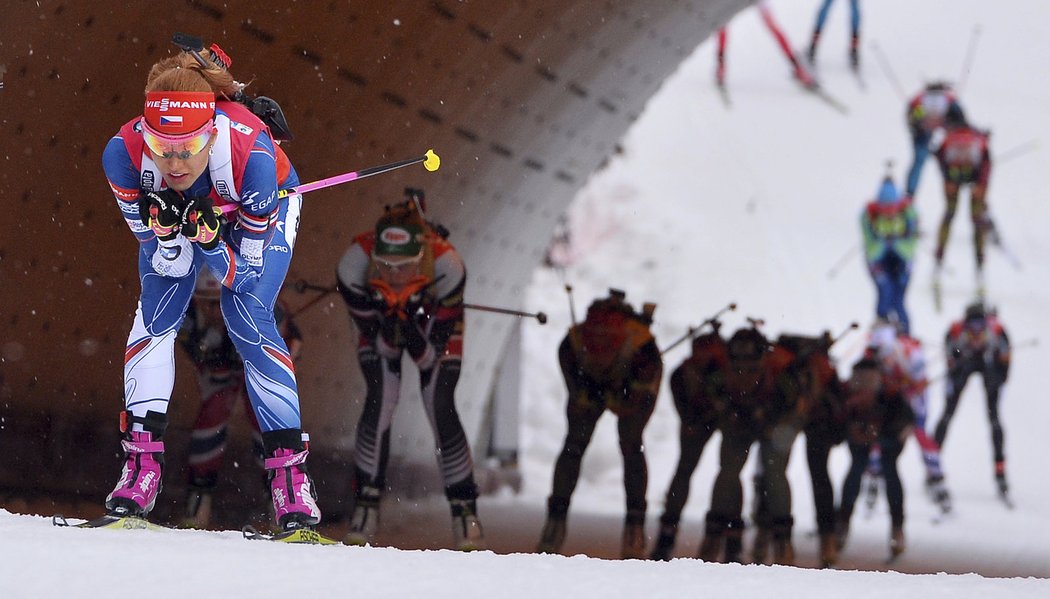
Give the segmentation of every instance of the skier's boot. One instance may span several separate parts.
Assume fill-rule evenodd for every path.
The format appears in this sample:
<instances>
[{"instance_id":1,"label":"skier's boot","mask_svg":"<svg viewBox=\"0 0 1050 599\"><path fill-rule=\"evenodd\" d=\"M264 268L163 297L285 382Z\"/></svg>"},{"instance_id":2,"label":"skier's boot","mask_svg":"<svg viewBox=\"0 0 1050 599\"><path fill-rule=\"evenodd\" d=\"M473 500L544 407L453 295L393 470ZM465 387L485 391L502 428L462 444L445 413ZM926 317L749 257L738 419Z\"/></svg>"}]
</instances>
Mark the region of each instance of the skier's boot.
<instances>
[{"instance_id":1,"label":"skier's boot","mask_svg":"<svg viewBox=\"0 0 1050 599\"><path fill-rule=\"evenodd\" d=\"M1008 507L1012 507L1013 505L1009 496L1009 486L1005 474L1005 461L997 461L995 465L995 479L999 497Z\"/></svg>"},{"instance_id":2,"label":"skier's boot","mask_svg":"<svg viewBox=\"0 0 1050 599\"><path fill-rule=\"evenodd\" d=\"M881 473L873 473L869 471L864 474L862 485L863 485L864 501L867 515L870 516L874 510L878 499L881 476Z\"/></svg>"},{"instance_id":3,"label":"skier's boot","mask_svg":"<svg viewBox=\"0 0 1050 599\"><path fill-rule=\"evenodd\" d=\"M772 541L772 531L768 526L760 525L755 534L752 543L752 549L751 564L765 564L768 558L769 548Z\"/></svg>"},{"instance_id":4,"label":"skier's boot","mask_svg":"<svg viewBox=\"0 0 1050 599\"><path fill-rule=\"evenodd\" d=\"M648 559L660 561L669 561L672 556L678 530L678 526L677 522L672 523L662 518L658 536L653 548Z\"/></svg>"},{"instance_id":5,"label":"skier's boot","mask_svg":"<svg viewBox=\"0 0 1050 599\"><path fill-rule=\"evenodd\" d=\"M837 516L834 535L836 542L836 548L840 553L844 548L848 540L850 525L850 516L840 512Z\"/></svg>"},{"instance_id":6,"label":"skier's boot","mask_svg":"<svg viewBox=\"0 0 1050 599\"><path fill-rule=\"evenodd\" d=\"M820 536L820 559L822 568L829 568L834 566L838 562L839 546L839 541L837 537L834 533L822 533Z\"/></svg>"},{"instance_id":7,"label":"skier's boot","mask_svg":"<svg viewBox=\"0 0 1050 599\"><path fill-rule=\"evenodd\" d=\"M644 529L645 519L645 510L628 510L625 518L625 522L623 530L621 546L621 559L644 559L646 542Z\"/></svg>"},{"instance_id":8,"label":"skier's boot","mask_svg":"<svg viewBox=\"0 0 1050 599\"><path fill-rule=\"evenodd\" d=\"M344 544L358 546L373 545L379 524L381 493L379 488L365 485L360 487L356 495L354 508L351 517L349 530L343 541Z\"/></svg>"},{"instance_id":9,"label":"skier's boot","mask_svg":"<svg viewBox=\"0 0 1050 599\"><path fill-rule=\"evenodd\" d=\"M795 554L792 542L793 517L787 516L775 519L771 531L772 533L773 563L779 565L794 565Z\"/></svg>"},{"instance_id":10,"label":"skier's boot","mask_svg":"<svg viewBox=\"0 0 1050 599\"><path fill-rule=\"evenodd\" d=\"M201 484L203 482L195 480L190 483L187 493L184 516L179 526L187 528L205 529L211 524L213 509L213 493L215 485Z\"/></svg>"},{"instance_id":11,"label":"skier's boot","mask_svg":"<svg viewBox=\"0 0 1050 599\"><path fill-rule=\"evenodd\" d=\"M120 479L113 490L106 498L105 506L111 516L132 516L145 517L154 507L157 497L162 489L162 479L164 459L164 443L160 440L167 425L166 415L149 410L144 418L135 417L128 411L121 412L120 429L124 434L122 445L124 453L124 462ZM131 429L136 425L141 425L144 431L136 432Z\"/></svg>"},{"instance_id":12,"label":"skier's boot","mask_svg":"<svg viewBox=\"0 0 1050 599\"><path fill-rule=\"evenodd\" d=\"M482 528L477 515L476 499L450 499L450 504L455 546L458 551L473 551L486 549L486 545Z\"/></svg>"},{"instance_id":13,"label":"skier's boot","mask_svg":"<svg viewBox=\"0 0 1050 599\"><path fill-rule=\"evenodd\" d=\"M904 533L902 525L894 525L891 530L890 545L891 558L894 558L902 554L906 550L906 545Z\"/></svg>"},{"instance_id":14,"label":"skier's boot","mask_svg":"<svg viewBox=\"0 0 1050 599\"><path fill-rule=\"evenodd\" d=\"M722 552L728 525L728 521L726 518L707 512L704 536L698 549L697 558L709 562L717 562Z\"/></svg>"},{"instance_id":15,"label":"skier's boot","mask_svg":"<svg viewBox=\"0 0 1050 599\"><path fill-rule=\"evenodd\" d=\"M943 475L932 475L927 477L926 482L926 491L931 500L936 503L945 515L951 511L951 499L945 483Z\"/></svg>"},{"instance_id":16,"label":"skier's boot","mask_svg":"<svg viewBox=\"0 0 1050 599\"><path fill-rule=\"evenodd\" d=\"M743 519L736 518L729 521L725 536L725 553L723 563L738 563L743 564L743 537L745 526Z\"/></svg>"},{"instance_id":17,"label":"skier's boot","mask_svg":"<svg viewBox=\"0 0 1050 599\"><path fill-rule=\"evenodd\" d=\"M812 35L811 42L806 52L806 57L807 61L811 66L815 64L815 56L818 44L821 34L820 30L815 30Z\"/></svg>"},{"instance_id":18,"label":"skier's boot","mask_svg":"<svg viewBox=\"0 0 1050 599\"><path fill-rule=\"evenodd\" d=\"M270 487L275 519L280 529L286 531L302 528L311 528L321 521L321 513L316 503L316 490L306 468L306 460L308 456L308 437L299 429L283 429L262 433L268 457L264 462L264 467L269 474Z\"/></svg>"},{"instance_id":19,"label":"skier's boot","mask_svg":"<svg viewBox=\"0 0 1050 599\"><path fill-rule=\"evenodd\" d=\"M536 553L544 553L555 554L560 552L565 540L567 532L567 514L570 502L566 499L551 497L548 501L548 509L547 518L541 533L541 538L536 549Z\"/></svg>"}]
</instances>

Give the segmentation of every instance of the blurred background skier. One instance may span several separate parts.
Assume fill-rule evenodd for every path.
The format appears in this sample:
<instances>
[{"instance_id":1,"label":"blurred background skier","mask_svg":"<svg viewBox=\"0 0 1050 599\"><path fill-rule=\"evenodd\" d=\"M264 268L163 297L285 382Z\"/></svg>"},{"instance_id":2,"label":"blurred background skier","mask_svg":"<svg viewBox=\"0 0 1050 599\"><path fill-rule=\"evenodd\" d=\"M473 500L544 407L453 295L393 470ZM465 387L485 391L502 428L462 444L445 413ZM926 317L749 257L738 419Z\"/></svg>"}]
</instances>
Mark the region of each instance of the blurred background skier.
<instances>
[{"instance_id":1,"label":"blurred background skier","mask_svg":"<svg viewBox=\"0 0 1050 599\"><path fill-rule=\"evenodd\" d=\"M917 94L908 101L906 108L906 122L912 142L914 158L907 177L905 195L914 198L917 191L923 166L931 151L935 133L942 129L949 114L956 118L962 117L963 111L950 84L943 81L935 81L929 83Z\"/></svg>"},{"instance_id":2,"label":"blurred background skier","mask_svg":"<svg viewBox=\"0 0 1050 599\"><path fill-rule=\"evenodd\" d=\"M388 207L371 230L357 235L337 266L338 285L358 333L357 358L367 386L364 409L358 422L354 454L354 507L345 543L353 545L373 544L379 527L380 505L386 482L392 418L401 394L403 354L417 364L423 405L434 436L436 452L451 513L455 548L466 551L485 548L485 539L477 512L478 492L471 449L454 401L461 370L465 329L463 299L467 273L461 256L441 233L442 229L425 221L422 191L406 188L407 201Z\"/></svg>"},{"instance_id":3,"label":"blurred background skier","mask_svg":"<svg viewBox=\"0 0 1050 599\"><path fill-rule=\"evenodd\" d=\"M626 513L621 543L621 558L644 559L646 540L644 531L648 474L643 442L643 431L653 412L663 372L663 362L650 328L654 304L646 304L642 312L636 312L625 300L623 291L611 289L608 297L594 301L589 307L584 322L570 328L558 349L559 362L568 392L566 413L568 428L563 447L555 465L546 519L537 548L538 553L559 553L566 538L569 505L579 477L582 459L599 419L607 409L617 416L617 427L622 458Z\"/></svg>"},{"instance_id":4,"label":"blurred background skier","mask_svg":"<svg viewBox=\"0 0 1050 599\"><path fill-rule=\"evenodd\" d=\"M950 233L951 224L957 208L960 191L965 187L969 187L970 199L970 214L973 225L973 243L979 294L984 294L983 269L984 265L986 236L993 226L988 214L986 198L992 164L989 146L990 132L972 127L960 111L948 113L945 122L945 134L936 154L943 177L946 206L939 228L935 256L937 268L941 268Z\"/></svg>"},{"instance_id":5,"label":"blurred background skier","mask_svg":"<svg viewBox=\"0 0 1050 599\"><path fill-rule=\"evenodd\" d=\"M909 197L900 195L892 179L888 176L882 180L876 199L866 205L861 216L861 226L864 244L865 260L877 292L876 315L882 319L892 319L899 323L903 332L907 333L910 329L910 322L905 305L905 296L911 275L918 236L917 214Z\"/></svg>"},{"instance_id":6,"label":"blurred background skier","mask_svg":"<svg viewBox=\"0 0 1050 599\"><path fill-rule=\"evenodd\" d=\"M671 373L670 386L675 407L680 418L679 441L680 454L676 469L666 494L664 510L661 516L658 537L649 558L656 560L670 560L672 555L682 512L689 496L690 481L707 443L718 428L718 409L708 386L712 375L727 365L728 359L726 342L719 333L720 323L715 321L711 332L696 336L692 343L692 354Z\"/></svg>"},{"instance_id":7,"label":"blurred background skier","mask_svg":"<svg viewBox=\"0 0 1050 599\"><path fill-rule=\"evenodd\" d=\"M1006 331L996 312L986 308L982 301L978 301L968 305L963 318L951 324L945 338L945 352L948 368L944 411L936 426L935 437L937 444L944 445L949 425L954 415L964 388L971 375L980 374L983 380L986 398L986 407L991 433L995 480L1000 497L1009 504L1004 451L1004 435L999 413L999 405L1002 389L1008 378L1011 359L1011 344Z\"/></svg>"},{"instance_id":8,"label":"blurred background skier","mask_svg":"<svg viewBox=\"0 0 1050 599\"><path fill-rule=\"evenodd\" d=\"M860 0L848 0L850 8L850 30L851 34L848 54L851 67L855 69L859 67L860 57L859 53L860 41L860 29L861 21ZM827 16L833 0L823 0L818 10L815 24L811 37L811 41L806 54L808 60L811 65L815 63L817 47L820 40Z\"/></svg>"},{"instance_id":9,"label":"blurred background skier","mask_svg":"<svg viewBox=\"0 0 1050 599\"><path fill-rule=\"evenodd\" d=\"M854 365L847 387L846 413L848 446L852 457L851 465L843 484L837 519L838 547L840 551L845 547L855 504L860 493L861 479L868 466L872 447L877 443L881 448L882 468L891 518L890 547L891 558L900 555L905 550L904 521L904 493L897 467L897 461L914 421L914 416L900 386L888 380L878 362L870 357L864 357Z\"/></svg>"}]
</instances>

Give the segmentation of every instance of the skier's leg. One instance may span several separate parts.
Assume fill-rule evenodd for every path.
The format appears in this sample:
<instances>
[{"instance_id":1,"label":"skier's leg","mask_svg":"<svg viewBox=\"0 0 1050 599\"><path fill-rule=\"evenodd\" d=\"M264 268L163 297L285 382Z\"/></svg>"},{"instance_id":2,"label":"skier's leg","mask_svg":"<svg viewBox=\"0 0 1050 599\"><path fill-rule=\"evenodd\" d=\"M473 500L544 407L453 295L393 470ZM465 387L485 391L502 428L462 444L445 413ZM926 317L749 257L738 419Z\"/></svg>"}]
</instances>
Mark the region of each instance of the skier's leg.
<instances>
[{"instance_id":1,"label":"skier's leg","mask_svg":"<svg viewBox=\"0 0 1050 599\"><path fill-rule=\"evenodd\" d=\"M913 197L918 187L921 174L924 163L929 155L929 148L930 136L921 132L917 134L913 133L912 137L914 158L907 177L906 194Z\"/></svg>"},{"instance_id":2,"label":"skier's leg","mask_svg":"<svg viewBox=\"0 0 1050 599\"><path fill-rule=\"evenodd\" d=\"M385 475L389 456L390 428L399 398L401 382L401 357L381 357L375 345L361 337L358 349L358 361L366 386L365 403L357 424L354 454L354 504L348 533L343 542L352 545L372 544L379 527L381 498L386 486Z\"/></svg>"},{"instance_id":3,"label":"skier's leg","mask_svg":"<svg viewBox=\"0 0 1050 599\"><path fill-rule=\"evenodd\" d=\"M435 366L420 373L423 403L434 437L447 498L450 504L456 548L462 550L473 550L482 549L484 545L483 532L478 518L476 501L478 492L474 477L474 468L470 446L454 402L454 392L460 376L462 356L455 348L462 348L462 343L459 336L454 336Z\"/></svg>"},{"instance_id":4,"label":"skier's leg","mask_svg":"<svg viewBox=\"0 0 1050 599\"><path fill-rule=\"evenodd\" d=\"M860 493L861 479L868 465L870 446L866 444L851 443L849 447L852 459L850 468L844 480L837 517L837 534L839 538L839 549L843 546L848 535L849 525L856 501Z\"/></svg>"},{"instance_id":5,"label":"skier's leg","mask_svg":"<svg viewBox=\"0 0 1050 599\"><path fill-rule=\"evenodd\" d=\"M887 319L890 313L892 305L893 284L883 260L871 266L870 272L876 287L877 294L876 303L876 316L880 318Z\"/></svg>"},{"instance_id":6,"label":"skier's leg","mask_svg":"<svg viewBox=\"0 0 1050 599\"><path fill-rule=\"evenodd\" d=\"M985 375L985 386L987 405L987 413L991 431L993 450L993 456L996 463L1004 462L1005 458L1004 453L1004 434L999 415L999 408L1000 394L1002 383L993 375Z\"/></svg>"},{"instance_id":7,"label":"skier's leg","mask_svg":"<svg viewBox=\"0 0 1050 599\"><path fill-rule=\"evenodd\" d=\"M851 36L849 56L851 64L856 68L859 64L860 28L861 15L860 12L859 0L850 0L851 26Z\"/></svg>"},{"instance_id":8,"label":"skier's leg","mask_svg":"<svg viewBox=\"0 0 1050 599\"><path fill-rule=\"evenodd\" d=\"M604 405L598 398L600 390L588 389L589 397L569 397L567 412L568 428L563 446L555 464L551 494L548 499L547 519L536 551L542 553L557 553L565 540L567 515L572 495L577 484L583 455L590 441L599 418L605 410Z\"/></svg>"},{"instance_id":9,"label":"skier's leg","mask_svg":"<svg viewBox=\"0 0 1050 599\"><path fill-rule=\"evenodd\" d=\"M957 208L959 189L959 184L947 180L944 185L945 199L946 201L945 210L939 227L937 245L935 251L935 258L938 264L942 263L946 246L950 233L951 224Z\"/></svg>"},{"instance_id":10,"label":"skier's leg","mask_svg":"<svg viewBox=\"0 0 1050 599\"><path fill-rule=\"evenodd\" d=\"M716 562L724 541L726 548L725 561L739 561L739 540L743 530L743 522L741 517L743 505L743 492L740 480L740 474L749 454L751 446L755 440L753 434L748 430L736 427L722 427L722 439L719 456L720 469L713 486L705 533L698 555L700 559Z\"/></svg>"},{"instance_id":11,"label":"skier's leg","mask_svg":"<svg viewBox=\"0 0 1050 599\"><path fill-rule=\"evenodd\" d=\"M904 502L903 489L897 466L897 460L903 448L901 440L895 437L880 437L883 455L883 467L886 489L886 495L890 510L893 527L903 526L904 516L903 506Z\"/></svg>"},{"instance_id":12,"label":"skier's leg","mask_svg":"<svg viewBox=\"0 0 1050 599\"><path fill-rule=\"evenodd\" d=\"M900 259L892 278L891 311L897 315L902 331L906 334L910 334L910 321L905 304L905 297L911 274L911 265Z\"/></svg>"},{"instance_id":13,"label":"skier's leg","mask_svg":"<svg viewBox=\"0 0 1050 599\"><path fill-rule=\"evenodd\" d=\"M831 5L833 0L824 0L818 10L811 38L811 42L807 51L807 58L811 64L815 61L815 53Z\"/></svg>"},{"instance_id":14,"label":"skier's leg","mask_svg":"<svg viewBox=\"0 0 1050 599\"><path fill-rule=\"evenodd\" d=\"M120 479L106 500L106 508L116 514L146 515L152 509L162 486L164 444L161 439L167 424L167 411L175 377L174 346L177 331L185 315L196 280L197 267L191 267L189 275L181 278L163 277L154 270L151 261L157 242L153 241L140 248L138 265L141 285L141 293L125 352L124 380L125 396L125 410L121 416L122 447L124 451L124 462Z\"/></svg>"},{"instance_id":15,"label":"skier's leg","mask_svg":"<svg viewBox=\"0 0 1050 599\"><path fill-rule=\"evenodd\" d=\"M294 366L285 341L277 329L274 312L274 306L289 267L302 197L294 194L281 202L278 209L276 228L266 252L265 265L254 286L248 291L235 292L225 286L221 289L220 300L227 329L243 361L246 386L255 416L261 428L266 458L264 465L269 475L276 519L281 526L287 528L316 524L321 518L317 507L314 486L305 466L308 450L301 426L300 403Z\"/></svg>"},{"instance_id":16,"label":"skier's leg","mask_svg":"<svg viewBox=\"0 0 1050 599\"><path fill-rule=\"evenodd\" d=\"M718 30L718 36L716 72L716 83L720 86L724 86L725 82L725 54L727 43L727 27L724 26Z\"/></svg>"},{"instance_id":17,"label":"skier's leg","mask_svg":"<svg viewBox=\"0 0 1050 599\"><path fill-rule=\"evenodd\" d=\"M985 196L987 188L984 183L978 182L971 185L970 193L971 197L971 216L973 227L973 239L976 265L979 270L983 268L985 256L985 246L988 227L988 217Z\"/></svg>"},{"instance_id":18,"label":"skier's leg","mask_svg":"<svg viewBox=\"0 0 1050 599\"><path fill-rule=\"evenodd\" d=\"M618 428L619 444L623 462L623 472L626 503L626 514L621 549L621 557L639 559L644 557L645 544L644 525L647 507L646 496L648 481L648 473L643 443L643 431L653 412L655 405L653 401L627 414L620 415L618 419Z\"/></svg>"},{"instance_id":19,"label":"skier's leg","mask_svg":"<svg viewBox=\"0 0 1050 599\"><path fill-rule=\"evenodd\" d=\"M957 408L960 397L970 374L969 372L964 372L949 376L946 382L946 392L945 409L935 429L934 440L939 447L943 448L949 424Z\"/></svg>"},{"instance_id":20,"label":"skier's leg","mask_svg":"<svg viewBox=\"0 0 1050 599\"><path fill-rule=\"evenodd\" d=\"M700 460L704 448L714 429L703 426L682 424L680 431L680 457L674 474L666 495L664 511L660 519L660 529L659 536L650 558L665 560L669 559L674 546L681 514L688 499L691 478Z\"/></svg>"},{"instance_id":21,"label":"skier's leg","mask_svg":"<svg viewBox=\"0 0 1050 599\"><path fill-rule=\"evenodd\" d=\"M187 498L184 525L204 528L210 524L212 497L224 459L228 436L228 426L233 407L242 396L242 378L228 372L223 374L224 378L213 375L211 369L205 367L199 374L202 403L190 434L190 443L188 459L189 474Z\"/></svg>"}]
</instances>

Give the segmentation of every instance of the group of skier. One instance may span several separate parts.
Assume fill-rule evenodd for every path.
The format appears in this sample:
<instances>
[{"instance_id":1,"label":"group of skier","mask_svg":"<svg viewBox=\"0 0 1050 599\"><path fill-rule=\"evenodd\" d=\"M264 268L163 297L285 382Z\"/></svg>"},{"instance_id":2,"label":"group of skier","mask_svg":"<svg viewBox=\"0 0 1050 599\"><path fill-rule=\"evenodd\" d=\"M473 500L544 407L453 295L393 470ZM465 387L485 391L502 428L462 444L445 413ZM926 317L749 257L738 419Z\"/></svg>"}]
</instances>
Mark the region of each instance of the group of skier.
<instances>
[{"instance_id":1,"label":"group of skier","mask_svg":"<svg viewBox=\"0 0 1050 599\"><path fill-rule=\"evenodd\" d=\"M793 564L791 496L785 470L792 442L800 432L805 432L823 566L834 565L848 538L851 516L862 491L871 505L882 483L890 507L889 548L892 559L905 551L903 486L896 463L910 435L917 439L926 476L925 491L945 515L953 508L939 454L962 391L971 374L982 374L992 435L994 478L1000 497L1009 504L998 402L1010 367L1010 341L995 309L986 306L983 274L986 237L995 233L985 201L991 165L987 131L970 125L949 83L930 82L907 103L906 121L914 152L903 194L888 173L861 215L864 257L877 291L875 317L863 353L841 380L828 353L833 341L828 334L813 338L785 335L771 341L755 326L739 329L727 340L720 335L718 319L711 320L712 331L693 337L693 354L671 373L670 388L680 419L680 458L667 494L656 542L648 555L653 559L671 558L692 475L707 443L717 431L721 433L720 470L714 482L704 535L696 556L708 561L743 561L745 520L740 475L753 444L759 452L751 520L756 531L748 562ZM617 414L627 502L621 552L624 558L641 556L640 528L645 516L646 468L639 435L651 413L663 365L650 335L629 334L627 329L647 330L652 312L635 312L614 289L608 298L594 302L585 321L572 327L558 351L568 390L569 431L557 462L538 552L558 552L566 539L568 506L596 418L606 408ZM939 277L960 190L969 188L978 284L976 298L945 335L945 407L933 433L927 430L928 390L932 382L921 342L915 337L904 301L921 232L914 200L923 164L932 153L942 174L946 208L939 227L934 257ZM845 441L853 458L836 505L827 463L831 448ZM859 66L859 7L851 2L850 66ZM807 56L812 65L830 1L823 1ZM725 28L719 32L717 83L724 87ZM784 39L766 7L759 5L764 21L778 39ZM807 72L794 60L795 76L807 86Z\"/></svg>"},{"instance_id":2,"label":"group of skier","mask_svg":"<svg viewBox=\"0 0 1050 599\"><path fill-rule=\"evenodd\" d=\"M670 388L681 422L679 463L667 494L655 545L647 551L645 529L648 477L642 435L655 406L664 371L663 359L650 329L655 304L635 310L618 290L591 304L585 319L569 330L557 351L568 392L568 433L557 461L538 552L558 552L565 542L570 501L598 418L608 409L617 416L627 502L621 553L626 558L670 559L692 474L709 439L720 431L719 465L698 557L711 561L742 561L745 524L741 471L755 443L760 453L752 521L756 531L750 562L794 563L792 504L786 469L794 439L805 432L823 564L833 565L848 536L849 523L865 472L881 471L891 512L891 552L904 551L903 491L895 461L913 430L923 451L928 491L946 512L951 505L938 455L961 392L970 374L983 374L992 424L996 481L1004 498L1007 491L998 398L1009 369L1011 345L994 311L977 300L946 335L947 406L932 438L925 431L928 378L920 344L913 338L904 300L919 233L913 199L926 155L935 153L943 175L948 208L939 230L936 261L942 261L960 187L970 185L977 270L983 269L985 235L990 224L984 202L990 168L987 133L969 126L949 86L935 82L909 103L907 114L916 152L904 195L888 176L862 216L866 262L878 291L877 318L863 356L842 381L829 355L832 336L767 338L756 321L723 338L718 318L709 319L710 331L692 336L692 355L670 374ZM268 98L248 98L228 70L232 61L218 46L193 48L155 63L147 77L144 111L121 127L104 150L103 169L128 226L140 243L137 260L142 288L125 355L125 409L119 414L125 462L118 482L106 500L107 522L148 516L162 487L168 407L174 381L174 348L178 340L198 368L203 403L192 437L186 523L205 527L233 407L246 399L280 539L301 540L322 520L307 463L310 437L302 430L294 363L301 337L277 300L292 257L301 206L297 173L278 143L290 134L279 109ZM425 195L409 188L404 202L389 206L373 228L359 234L337 265L337 285L358 333L357 358L368 389L354 449L354 504L346 544L375 543L389 455L390 425L401 389L401 358L406 352L419 368L424 405L434 436L457 549L485 548L476 502L478 494L471 451L454 403L463 350L465 267L443 228L425 219ZM830 449L845 440L853 459L836 507L827 465ZM936 150L929 146L940 130L943 138Z\"/></svg>"}]
</instances>

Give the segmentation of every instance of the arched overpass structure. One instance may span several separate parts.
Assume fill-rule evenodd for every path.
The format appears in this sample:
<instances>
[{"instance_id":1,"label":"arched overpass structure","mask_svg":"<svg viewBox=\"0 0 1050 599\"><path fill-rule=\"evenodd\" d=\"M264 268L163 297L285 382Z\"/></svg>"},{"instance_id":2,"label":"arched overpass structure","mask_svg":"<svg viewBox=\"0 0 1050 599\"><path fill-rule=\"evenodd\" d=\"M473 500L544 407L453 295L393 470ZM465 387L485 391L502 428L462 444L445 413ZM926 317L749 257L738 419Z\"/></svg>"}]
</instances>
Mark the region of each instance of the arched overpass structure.
<instances>
[{"instance_id":1,"label":"arched overpass structure","mask_svg":"<svg viewBox=\"0 0 1050 599\"><path fill-rule=\"evenodd\" d=\"M356 232L369 228L385 204L399 200L406 185L426 188L432 218L447 225L469 268L468 302L518 307L531 270L540 262L557 218L594 170L600 167L665 78L707 37L750 1L746 0L424 0L263 2L203 0L101 3L45 0L15 3L4 10L0 52L4 85L0 93L0 130L4 142L0 194L6 221L0 240L0 443L7 464L0 471L0 488L100 497L116 477L116 413L121 407L122 355L138 289L133 256L136 246L110 196L100 169L100 150L120 125L140 110L145 73L153 62L175 50L168 41L175 30L220 43L233 57L233 72L253 93L279 98L297 138L285 146L304 182L418 155L433 147L442 157L442 169L431 174L418 167L308 194L290 278L331 285L336 261ZM299 317L307 348L298 368L306 428L312 433L317 466L334 502L343 495L345 450L350 447L363 390L353 353L353 332L341 302L334 294ZM458 404L475 442L481 433L483 410L513 319L471 311ZM197 403L191 368L181 363L172 412L175 425L187 426ZM420 418L395 441L403 455L431 442ZM293 310L312 296L289 295Z\"/></svg>"}]
</instances>

